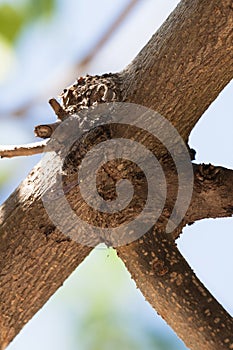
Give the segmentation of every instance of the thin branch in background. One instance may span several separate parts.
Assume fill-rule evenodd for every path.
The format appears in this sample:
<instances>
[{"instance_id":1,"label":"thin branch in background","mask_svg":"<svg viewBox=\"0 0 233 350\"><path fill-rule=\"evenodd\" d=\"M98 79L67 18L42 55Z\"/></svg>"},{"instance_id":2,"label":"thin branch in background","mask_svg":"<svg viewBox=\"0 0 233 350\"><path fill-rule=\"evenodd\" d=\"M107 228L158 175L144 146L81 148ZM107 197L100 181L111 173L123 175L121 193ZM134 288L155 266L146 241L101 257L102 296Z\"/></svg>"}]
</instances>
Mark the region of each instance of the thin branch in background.
<instances>
[{"instance_id":1,"label":"thin branch in background","mask_svg":"<svg viewBox=\"0 0 233 350\"><path fill-rule=\"evenodd\" d=\"M29 156L42 153L44 152L46 147L48 143L48 140L44 140L46 141L37 142L29 144L21 145L16 145L4 146L0 145L0 158L10 158L18 156Z\"/></svg>"},{"instance_id":2,"label":"thin branch in background","mask_svg":"<svg viewBox=\"0 0 233 350\"><path fill-rule=\"evenodd\" d=\"M87 70L87 66L91 63L101 50L108 42L119 28L135 7L141 0L131 0L123 9L120 13L113 21L104 33L96 43L90 50L89 53L71 67L65 75L67 79L65 83L63 77L59 84L59 86L67 85L67 81L73 80L75 79L74 75L77 74L77 70L81 76ZM21 107L17 108L7 114L14 117L21 117L25 116L30 109L40 101L49 95L49 91L54 87L48 85L47 89L43 89L43 95L38 95L26 103ZM0 110L0 117L5 115L6 113ZM58 85L58 81L56 81L56 86Z\"/></svg>"},{"instance_id":3,"label":"thin branch in background","mask_svg":"<svg viewBox=\"0 0 233 350\"><path fill-rule=\"evenodd\" d=\"M131 0L129 3L115 19L110 25L109 27L103 35L96 43L91 49L90 51L75 67L76 70L81 68L84 69L97 55L114 34L119 28L127 17L132 11L135 6L141 1L139 0Z\"/></svg>"}]
</instances>

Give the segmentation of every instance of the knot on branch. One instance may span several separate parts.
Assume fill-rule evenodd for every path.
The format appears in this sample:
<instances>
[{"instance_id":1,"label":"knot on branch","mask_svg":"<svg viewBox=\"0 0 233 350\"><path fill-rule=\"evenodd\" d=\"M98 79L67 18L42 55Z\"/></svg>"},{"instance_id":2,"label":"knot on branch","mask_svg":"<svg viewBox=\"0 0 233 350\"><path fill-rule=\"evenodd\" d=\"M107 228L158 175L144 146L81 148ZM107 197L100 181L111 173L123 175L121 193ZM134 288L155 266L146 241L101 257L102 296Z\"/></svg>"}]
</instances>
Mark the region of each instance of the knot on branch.
<instances>
[{"instance_id":1,"label":"knot on branch","mask_svg":"<svg viewBox=\"0 0 233 350\"><path fill-rule=\"evenodd\" d=\"M118 75L109 73L101 76L92 76L88 75L77 79L74 84L64 89L60 96L61 100L61 104L54 98L50 99L49 103L58 118L57 122L50 124L36 126L34 130L35 136L42 138L50 138L57 127L59 126L60 122L65 120L75 113L92 106L95 106L101 103L120 101L121 100L120 96L119 79Z\"/></svg>"},{"instance_id":2,"label":"knot on branch","mask_svg":"<svg viewBox=\"0 0 233 350\"><path fill-rule=\"evenodd\" d=\"M61 95L61 106L64 111L69 115L77 112L82 109L102 103L118 101L120 100L120 90L118 86L117 80L119 80L118 75L109 73L101 76L94 76L86 75L88 76L78 78L74 84L64 89Z\"/></svg>"},{"instance_id":3,"label":"knot on branch","mask_svg":"<svg viewBox=\"0 0 233 350\"><path fill-rule=\"evenodd\" d=\"M156 257L152 262L152 270L157 276L161 276L161 277L165 275L169 272L169 270L168 266L166 266L165 262Z\"/></svg>"},{"instance_id":4,"label":"knot on branch","mask_svg":"<svg viewBox=\"0 0 233 350\"><path fill-rule=\"evenodd\" d=\"M216 179L220 171L220 168L218 167L216 167L210 164L200 164L196 173L196 176L198 180L202 182L207 181L212 181Z\"/></svg>"}]
</instances>

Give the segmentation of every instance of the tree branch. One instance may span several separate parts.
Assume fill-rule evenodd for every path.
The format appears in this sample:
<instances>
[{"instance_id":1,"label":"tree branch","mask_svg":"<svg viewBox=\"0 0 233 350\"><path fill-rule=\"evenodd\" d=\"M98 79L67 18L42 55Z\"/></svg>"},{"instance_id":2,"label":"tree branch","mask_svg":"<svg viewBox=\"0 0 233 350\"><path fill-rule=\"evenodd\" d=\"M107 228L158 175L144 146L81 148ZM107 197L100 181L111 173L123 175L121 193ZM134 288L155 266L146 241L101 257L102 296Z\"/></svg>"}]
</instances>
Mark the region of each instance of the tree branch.
<instances>
[{"instance_id":1,"label":"tree branch","mask_svg":"<svg viewBox=\"0 0 233 350\"><path fill-rule=\"evenodd\" d=\"M171 121L185 141L187 141L191 131L208 107L233 77L233 9L231 0L204 1L200 0L183 0L133 61L122 73L122 92L124 100L146 106L158 112Z\"/></svg>"},{"instance_id":2,"label":"tree branch","mask_svg":"<svg viewBox=\"0 0 233 350\"><path fill-rule=\"evenodd\" d=\"M193 166L195 177L192 201L186 215L185 220L189 223L199 220L207 218L211 218L230 217L233 215L233 193L232 189L233 185L233 170L232 170L217 166L201 164L199 165L193 163Z\"/></svg>"},{"instance_id":3,"label":"tree branch","mask_svg":"<svg viewBox=\"0 0 233 350\"><path fill-rule=\"evenodd\" d=\"M117 248L118 255L124 262L136 284L152 307L159 313L185 343L187 347L193 350L214 350L218 349L225 350L233 348L233 321L230 316L214 298L198 279L178 250L174 242L162 230L154 229L138 240L128 245Z\"/></svg>"},{"instance_id":4,"label":"tree branch","mask_svg":"<svg viewBox=\"0 0 233 350\"><path fill-rule=\"evenodd\" d=\"M61 123L60 121L57 122L49 124L40 125L36 126L34 130L35 136L46 139L46 138L50 138L55 130Z\"/></svg>"},{"instance_id":5,"label":"tree branch","mask_svg":"<svg viewBox=\"0 0 233 350\"><path fill-rule=\"evenodd\" d=\"M4 349L17 334L21 329L55 292L63 283L64 281L89 253L92 248L83 246L71 240L63 234L61 234L48 217L41 200L41 183L38 175L41 171L39 164L27 178L0 208L0 331L0 350ZM64 216L63 220L68 219Z\"/></svg>"},{"instance_id":6,"label":"tree branch","mask_svg":"<svg viewBox=\"0 0 233 350\"><path fill-rule=\"evenodd\" d=\"M183 0L174 12L129 67L119 74L82 79L82 92L86 81L87 85L84 98L80 103L80 96L63 96L65 111L76 112L81 104L91 105L97 102L126 101L139 103L156 110L172 122L186 141L192 128L209 105L233 76L232 60L233 56L232 1L217 0L213 2L198 0ZM42 170L38 166L2 206L0 212L0 330L0 344L1 350L12 340L22 327L59 287L72 271L92 249L72 242L58 231L50 221L41 201L42 188L39 183L38 176ZM118 253L125 263L137 284L151 303L192 349L204 349L211 350L232 348L232 320L199 282L183 259L172 241L165 236L159 225L153 232L138 241L118 249ZM68 194L76 212L88 217L90 213L81 205L76 195L76 185ZM76 170L84 150L81 143L70 159L75 162L71 165L71 170ZM103 188L111 179L114 184L116 167L109 167L110 174L104 180ZM95 224L109 223L94 213ZM106 85L108 94L103 94L99 88L100 83ZM53 180L53 169L50 169L48 182ZM148 145L151 150L156 146L149 139ZM64 215L63 222L69 219ZM80 86L76 83L77 92Z\"/></svg>"},{"instance_id":7,"label":"tree branch","mask_svg":"<svg viewBox=\"0 0 233 350\"><path fill-rule=\"evenodd\" d=\"M1 146L0 147L0 158L9 158L19 156L28 156L43 153L48 142L49 141L43 141L41 142L37 142L29 144L21 145Z\"/></svg>"}]
</instances>

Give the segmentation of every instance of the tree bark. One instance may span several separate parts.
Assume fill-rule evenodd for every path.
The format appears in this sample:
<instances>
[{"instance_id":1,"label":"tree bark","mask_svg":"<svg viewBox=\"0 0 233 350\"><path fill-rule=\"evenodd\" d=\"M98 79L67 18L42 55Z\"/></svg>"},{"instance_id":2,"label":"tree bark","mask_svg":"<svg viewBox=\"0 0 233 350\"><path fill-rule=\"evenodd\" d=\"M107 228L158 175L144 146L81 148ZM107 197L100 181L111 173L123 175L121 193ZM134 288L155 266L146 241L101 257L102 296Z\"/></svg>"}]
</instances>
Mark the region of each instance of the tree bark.
<instances>
[{"instance_id":1,"label":"tree bark","mask_svg":"<svg viewBox=\"0 0 233 350\"><path fill-rule=\"evenodd\" d=\"M202 164L198 165L193 163L193 168L195 176L194 186L192 200L190 204L189 208L186 214L185 219L186 223L190 224L195 221L207 218L212 218L231 217L233 214L233 194L232 190L233 178L233 171L222 167L215 167L209 164L208 165Z\"/></svg>"},{"instance_id":2,"label":"tree bark","mask_svg":"<svg viewBox=\"0 0 233 350\"><path fill-rule=\"evenodd\" d=\"M125 101L140 104L158 111L172 123L186 142L193 128L204 112L233 76L233 12L232 1L183 0L160 29L130 65L119 74L87 79L86 91L90 90L90 84L107 79L114 94L115 101ZM41 170L38 164L27 178L1 207L0 220L0 348L4 349L17 334L23 326L43 305L92 249L76 243L58 231L47 215L41 199L42 194L38 177ZM143 239L119 248L118 252L135 280L151 304L174 329L191 349L233 349L232 328L232 320L196 278L178 251L171 237L163 235L166 216ZM220 217L232 215L233 202L229 189L232 179L232 171L221 169L220 174L208 177L208 173L194 165L195 179L193 198L189 209L179 230L173 233L173 237L177 237L185 224L207 217ZM67 114L79 110L80 106L72 94L68 97L63 96L63 108ZM71 204L77 212L77 184L68 195ZM106 171L110 179L115 176L110 166ZM76 149L76 159L82 152L81 148ZM161 148L156 149L163 159L164 154ZM221 199L212 207L215 198ZM53 177L53 170L49 176Z\"/></svg>"},{"instance_id":3,"label":"tree bark","mask_svg":"<svg viewBox=\"0 0 233 350\"><path fill-rule=\"evenodd\" d=\"M139 240L128 245L117 249L119 257L123 260L136 284L150 304L158 312L173 329L185 343L188 348L195 350L203 349L207 350L226 349L230 349L232 345L232 340L233 329L232 318L225 312L221 306L207 290L197 278L185 260L179 252L173 240L169 240L167 236L163 231L154 229Z\"/></svg>"},{"instance_id":4,"label":"tree bark","mask_svg":"<svg viewBox=\"0 0 233 350\"><path fill-rule=\"evenodd\" d=\"M206 110L232 78L233 74L233 8L231 0L219 0L215 1L199 0L183 0L132 62L122 73L122 92L124 100L140 104L157 111L169 120L176 127L183 139L187 141L192 129Z\"/></svg>"},{"instance_id":5,"label":"tree bark","mask_svg":"<svg viewBox=\"0 0 233 350\"><path fill-rule=\"evenodd\" d=\"M37 166L19 187L2 206L0 212L0 301L0 348L3 350L22 328L55 292L63 283L70 274L83 260L90 252L92 248L82 246L72 241L58 231L49 218L44 208L41 198L41 190L38 175L41 166Z\"/></svg>"}]
</instances>

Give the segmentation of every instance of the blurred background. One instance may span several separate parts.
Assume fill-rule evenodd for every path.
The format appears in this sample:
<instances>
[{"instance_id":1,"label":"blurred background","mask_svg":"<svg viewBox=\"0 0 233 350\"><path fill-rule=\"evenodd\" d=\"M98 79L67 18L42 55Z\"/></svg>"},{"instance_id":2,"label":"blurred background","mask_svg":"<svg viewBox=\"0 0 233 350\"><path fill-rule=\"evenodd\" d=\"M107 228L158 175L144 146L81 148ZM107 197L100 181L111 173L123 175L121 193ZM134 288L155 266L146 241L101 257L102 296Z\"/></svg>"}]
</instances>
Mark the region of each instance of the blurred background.
<instances>
[{"instance_id":1,"label":"blurred background","mask_svg":"<svg viewBox=\"0 0 233 350\"><path fill-rule=\"evenodd\" d=\"M85 74L99 74L120 71L130 62L164 21L177 4L177 0L158 1L150 0L25 0L0 0L0 144L21 144L35 141L33 130L35 125L54 121L55 117L47 102L49 98L56 96L79 76ZM113 250L102 246L96 248L80 267L76 270L58 291L24 328L11 344L9 350L49 349L64 350L108 350L112 349L133 350L181 350L186 348L173 332L147 303L121 262ZM186 228L178 243L180 249L198 276L229 313L233 314L233 285L232 276L233 218L214 220L204 220ZM233 148L233 131L232 104L233 84L230 83L208 110L191 135L190 144L197 152L197 161L233 168L232 152ZM31 169L39 160L40 156L0 159L0 198L1 204L27 175Z\"/></svg>"}]
</instances>

